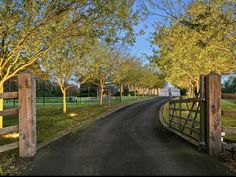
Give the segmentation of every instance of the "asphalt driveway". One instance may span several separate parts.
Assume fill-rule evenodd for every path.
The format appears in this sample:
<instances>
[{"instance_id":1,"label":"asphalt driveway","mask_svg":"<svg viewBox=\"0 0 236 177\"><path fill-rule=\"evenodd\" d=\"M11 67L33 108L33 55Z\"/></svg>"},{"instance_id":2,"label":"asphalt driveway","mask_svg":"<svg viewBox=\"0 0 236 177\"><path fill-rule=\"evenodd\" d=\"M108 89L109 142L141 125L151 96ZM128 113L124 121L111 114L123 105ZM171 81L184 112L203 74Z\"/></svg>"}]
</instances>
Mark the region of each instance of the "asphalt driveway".
<instances>
[{"instance_id":1,"label":"asphalt driveway","mask_svg":"<svg viewBox=\"0 0 236 177\"><path fill-rule=\"evenodd\" d=\"M38 151L29 170L25 175L118 175L194 175L233 175L219 160L204 153L200 152L194 147L180 138L162 128L158 119L158 110L160 106L167 98L157 98L152 100L146 101L133 105L96 122L93 126L81 134L75 133L67 136L56 142L49 145Z\"/></svg>"}]
</instances>

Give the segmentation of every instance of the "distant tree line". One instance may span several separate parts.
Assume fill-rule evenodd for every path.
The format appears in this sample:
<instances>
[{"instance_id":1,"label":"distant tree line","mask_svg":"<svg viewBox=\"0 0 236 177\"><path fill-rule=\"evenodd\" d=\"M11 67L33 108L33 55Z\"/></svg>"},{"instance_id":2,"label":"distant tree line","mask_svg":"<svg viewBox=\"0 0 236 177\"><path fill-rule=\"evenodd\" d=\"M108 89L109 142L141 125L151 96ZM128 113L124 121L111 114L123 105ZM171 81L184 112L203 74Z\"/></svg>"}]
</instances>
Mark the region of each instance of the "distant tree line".
<instances>
[{"instance_id":1,"label":"distant tree line","mask_svg":"<svg viewBox=\"0 0 236 177\"><path fill-rule=\"evenodd\" d=\"M230 76L222 85L222 92L225 93L236 93L236 77Z\"/></svg>"}]
</instances>

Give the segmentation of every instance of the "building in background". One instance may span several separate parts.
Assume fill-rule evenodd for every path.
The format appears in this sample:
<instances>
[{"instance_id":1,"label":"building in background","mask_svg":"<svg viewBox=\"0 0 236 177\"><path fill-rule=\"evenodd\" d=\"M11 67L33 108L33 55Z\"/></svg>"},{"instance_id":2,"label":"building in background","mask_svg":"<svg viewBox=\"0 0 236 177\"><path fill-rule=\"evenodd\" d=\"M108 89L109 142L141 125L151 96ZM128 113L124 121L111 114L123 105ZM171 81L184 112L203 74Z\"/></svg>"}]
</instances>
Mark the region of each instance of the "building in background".
<instances>
[{"instance_id":1,"label":"building in background","mask_svg":"<svg viewBox=\"0 0 236 177\"><path fill-rule=\"evenodd\" d=\"M169 96L170 94L170 92L173 97L176 96L181 96L181 94L180 89L179 89L175 87L168 87L164 88L159 88L158 91L158 95L161 96Z\"/></svg>"}]
</instances>

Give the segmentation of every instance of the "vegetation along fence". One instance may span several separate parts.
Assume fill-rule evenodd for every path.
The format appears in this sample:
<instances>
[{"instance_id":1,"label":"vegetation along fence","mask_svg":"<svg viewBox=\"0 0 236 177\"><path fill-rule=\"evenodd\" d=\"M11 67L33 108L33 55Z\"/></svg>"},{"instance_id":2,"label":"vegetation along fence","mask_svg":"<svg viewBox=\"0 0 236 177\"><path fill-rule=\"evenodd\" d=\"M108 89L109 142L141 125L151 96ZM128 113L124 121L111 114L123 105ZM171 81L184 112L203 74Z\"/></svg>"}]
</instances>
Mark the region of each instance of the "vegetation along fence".
<instances>
[{"instance_id":1,"label":"vegetation along fence","mask_svg":"<svg viewBox=\"0 0 236 177\"><path fill-rule=\"evenodd\" d=\"M227 135L231 135L236 136L236 127L222 126L222 136L223 136ZM228 110L222 110L221 113L222 116L230 118L235 118L236 120L236 111ZM228 144L224 142L222 144L224 149L226 149L232 152L232 153L236 152L236 144ZM231 100L236 102L236 94L222 94L222 99ZM223 137L222 137L222 141L223 141Z\"/></svg>"},{"instance_id":2,"label":"vegetation along fence","mask_svg":"<svg viewBox=\"0 0 236 177\"><path fill-rule=\"evenodd\" d=\"M19 132L19 141L13 143L0 146L0 152L2 152L18 148L19 146L19 157L33 157L36 152L36 104L35 97L36 93L35 80L32 74L28 72L22 72L18 77L18 88L19 88L18 92L8 92L0 94L0 99L14 99L18 98L19 102L18 108L14 108L2 110L0 114L4 119L9 117L4 117L11 115L18 114L19 121L19 125L17 125L6 127L0 128L0 136L2 136L12 132Z\"/></svg>"},{"instance_id":3,"label":"vegetation along fence","mask_svg":"<svg viewBox=\"0 0 236 177\"><path fill-rule=\"evenodd\" d=\"M222 116L229 117L231 117L236 118L236 111L226 110L222 110L221 112ZM226 133L227 134L236 134L236 127L230 127L222 126L222 131ZM233 100L235 100L236 102L236 94L222 94L222 99Z\"/></svg>"}]
</instances>

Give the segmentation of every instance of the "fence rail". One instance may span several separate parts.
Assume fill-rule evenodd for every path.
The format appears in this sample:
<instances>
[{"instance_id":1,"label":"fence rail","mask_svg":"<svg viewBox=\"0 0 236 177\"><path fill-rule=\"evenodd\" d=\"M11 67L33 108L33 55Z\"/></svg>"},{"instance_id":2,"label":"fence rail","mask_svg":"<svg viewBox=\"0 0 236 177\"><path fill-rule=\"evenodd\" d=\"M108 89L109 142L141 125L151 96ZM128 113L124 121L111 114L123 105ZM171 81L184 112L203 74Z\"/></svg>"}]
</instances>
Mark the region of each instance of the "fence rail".
<instances>
[{"instance_id":1,"label":"fence rail","mask_svg":"<svg viewBox=\"0 0 236 177\"><path fill-rule=\"evenodd\" d=\"M222 116L231 117L235 117L236 119L236 111L222 110L221 112Z\"/></svg>"},{"instance_id":2,"label":"fence rail","mask_svg":"<svg viewBox=\"0 0 236 177\"><path fill-rule=\"evenodd\" d=\"M222 95L222 99L235 99L236 101L236 94L229 94L225 93L223 94Z\"/></svg>"},{"instance_id":3,"label":"fence rail","mask_svg":"<svg viewBox=\"0 0 236 177\"><path fill-rule=\"evenodd\" d=\"M18 98L18 92L7 92L3 93L0 93L0 99L13 99Z\"/></svg>"},{"instance_id":4,"label":"fence rail","mask_svg":"<svg viewBox=\"0 0 236 177\"><path fill-rule=\"evenodd\" d=\"M18 108L10 108L12 109L8 109L1 111L0 112L0 116L5 116L14 115L18 113Z\"/></svg>"},{"instance_id":5,"label":"fence rail","mask_svg":"<svg viewBox=\"0 0 236 177\"><path fill-rule=\"evenodd\" d=\"M19 130L19 126L17 125L13 125L15 126L11 126L0 129L0 135L4 135L9 133L18 131Z\"/></svg>"},{"instance_id":6,"label":"fence rail","mask_svg":"<svg viewBox=\"0 0 236 177\"><path fill-rule=\"evenodd\" d=\"M16 149L19 147L19 142L15 142L13 143L0 146L0 153L3 152L11 150Z\"/></svg>"},{"instance_id":7,"label":"fence rail","mask_svg":"<svg viewBox=\"0 0 236 177\"><path fill-rule=\"evenodd\" d=\"M184 99L180 96L179 99L169 101L169 121L168 123L170 128L174 129L178 131L192 139L193 142L194 140L194 144L198 144L200 140L200 105L201 99L199 98L190 98Z\"/></svg>"},{"instance_id":8,"label":"fence rail","mask_svg":"<svg viewBox=\"0 0 236 177\"><path fill-rule=\"evenodd\" d=\"M17 125L13 125L15 126L11 126L5 127L0 129L0 136L3 135L10 133L19 131L19 126ZM0 152L8 151L11 150L15 149L19 147L19 142L14 142L14 143L3 145L0 146ZM1 93L0 95L0 99L13 99L18 98L18 92L7 92L5 93ZM8 109L1 111L0 112L0 116L6 116L18 114L18 108L10 108L12 109Z\"/></svg>"}]
</instances>

